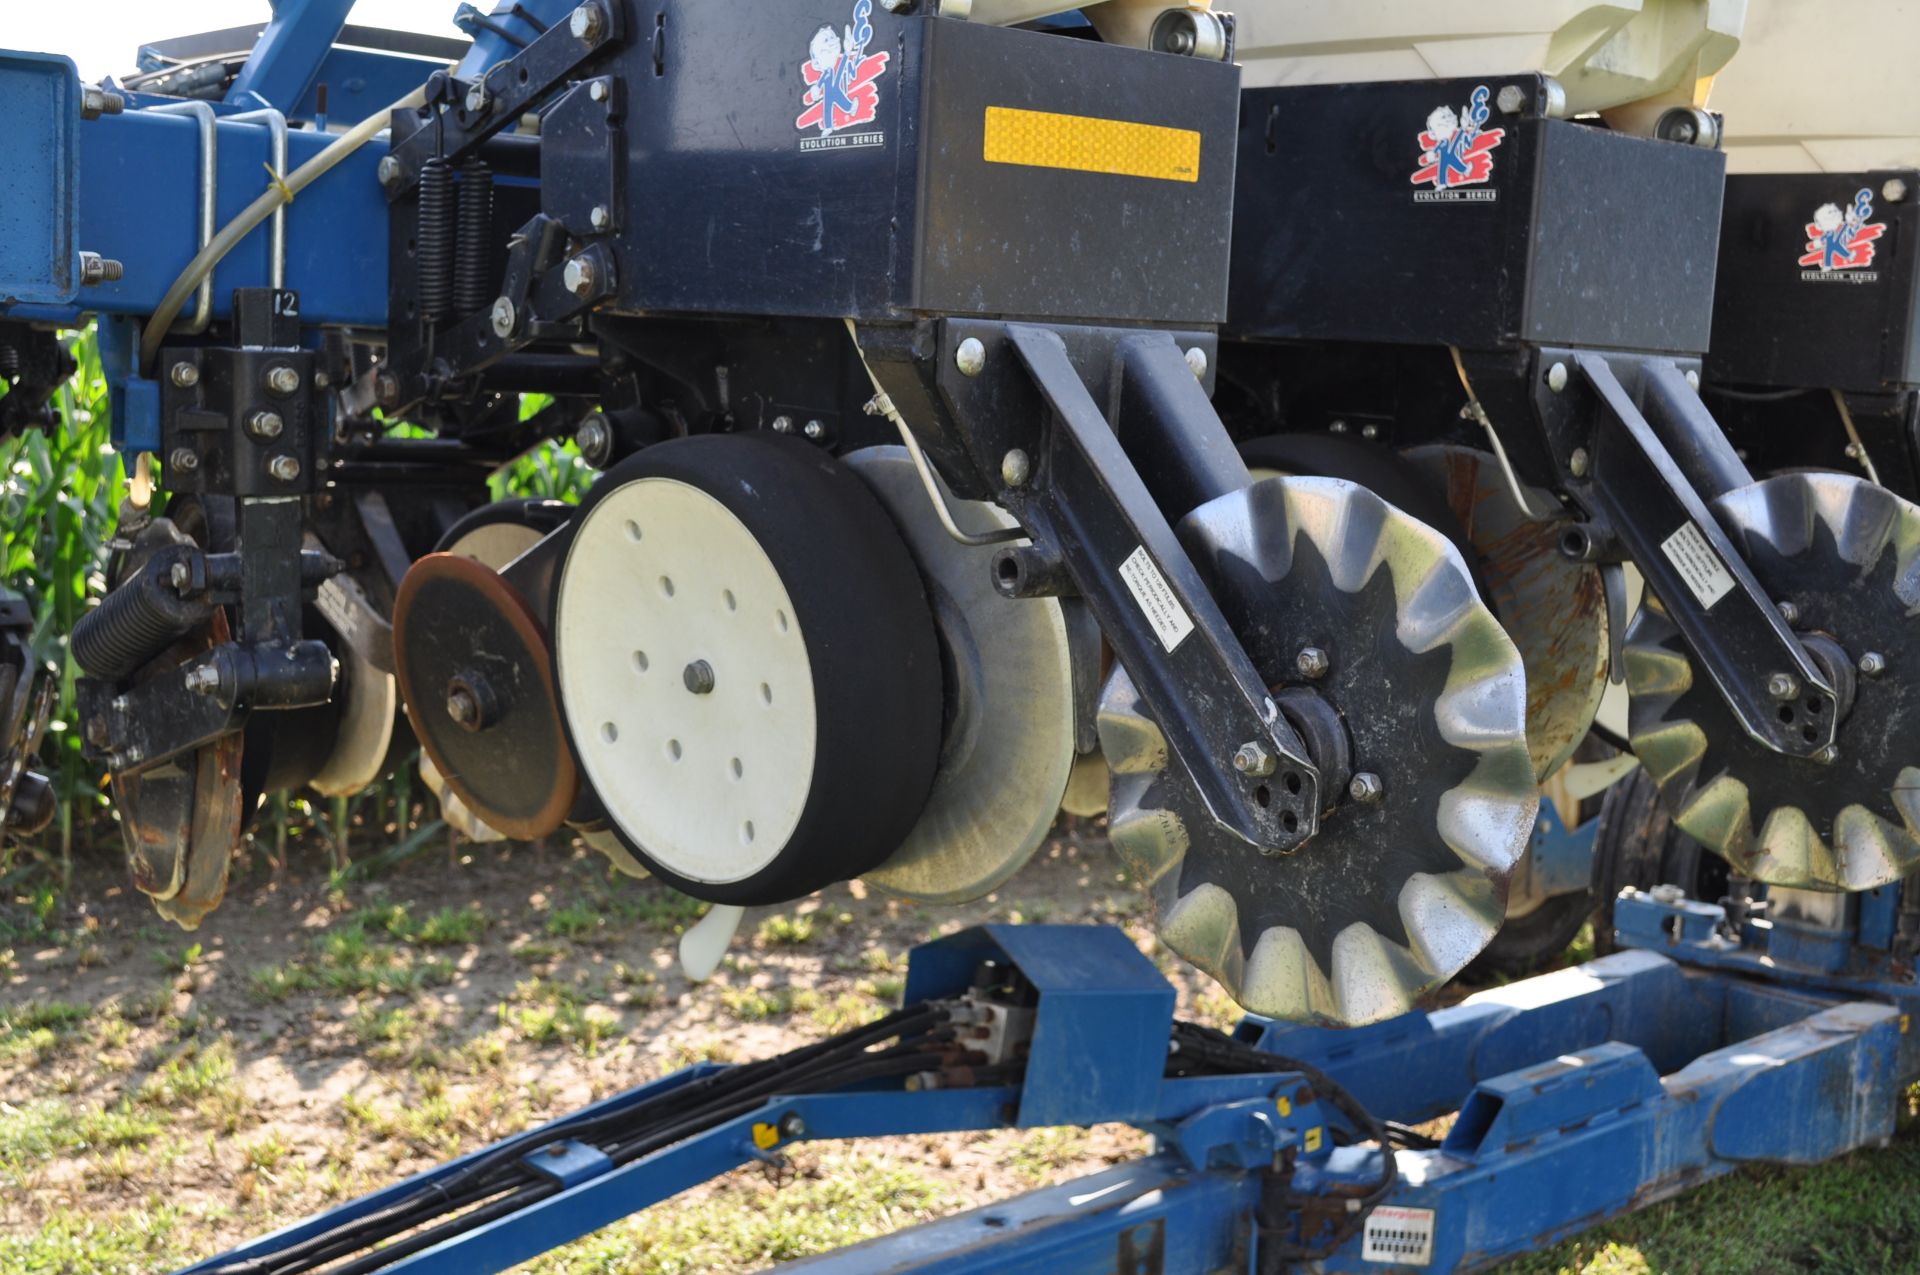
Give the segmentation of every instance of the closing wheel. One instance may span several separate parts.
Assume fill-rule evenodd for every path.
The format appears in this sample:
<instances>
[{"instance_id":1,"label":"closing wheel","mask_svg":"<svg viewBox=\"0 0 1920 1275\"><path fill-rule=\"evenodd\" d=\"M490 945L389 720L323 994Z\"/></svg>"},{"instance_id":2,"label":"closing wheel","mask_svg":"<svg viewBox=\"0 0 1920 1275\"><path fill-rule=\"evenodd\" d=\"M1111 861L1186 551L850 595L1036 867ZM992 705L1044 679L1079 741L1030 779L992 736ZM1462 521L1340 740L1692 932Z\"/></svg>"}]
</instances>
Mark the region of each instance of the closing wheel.
<instances>
[{"instance_id":1,"label":"closing wheel","mask_svg":"<svg viewBox=\"0 0 1920 1275\"><path fill-rule=\"evenodd\" d=\"M439 775L480 821L512 837L532 841L559 829L580 790L578 773L561 724L546 630L528 602L510 583L479 561L449 553L434 553L415 562L400 585L394 608L395 672L415 731Z\"/></svg>"},{"instance_id":2,"label":"closing wheel","mask_svg":"<svg viewBox=\"0 0 1920 1275\"><path fill-rule=\"evenodd\" d=\"M1075 689L1067 623L1058 599L1003 597L991 582L995 546L963 546L941 527L913 462L903 446L880 446L856 451L843 462L871 486L899 527L926 581L943 656L946 703L939 768L924 810L899 848L863 879L886 892L920 902L951 904L977 899L999 887L1033 856L1055 821L1075 758ZM949 494L948 503L961 530L980 535L1018 525L1010 514L987 502L958 501Z\"/></svg>"},{"instance_id":3,"label":"closing wheel","mask_svg":"<svg viewBox=\"0 0 1920 1275\"><path fill-rule=\"evenodd\" d=\"M1539 801L1525 737L1525 685L1518 652L1478 597L1461 555L1445 537L1351 482L1320 478L1272 478L1208 503L1184 520L1179 532L1252 660L1309 743L1324 775L1338 771L1328 752L1341 747L1354 779L1312 840L1292 853L1267 856L1214 825L1124 670L1116 669L1103 694L1099 736L1114 774L1110 836L1129 867L1153 891L1160 937L1169 947L1218 979L1242 1006L1276 1018L1340 1025L1374 1022L1407 1010L1419 994L1451 978L1483 948L1502 922L1509 873L1526 847Z\"/></svg>"},{"instance_id":4,"label":"closing wheel","mask_svg":"<svg viewBox=\"0 0 1920 1275\"><path fill-rule=\"evenodd\" d=\"M571 518L573 507L558 501L517 498L485 504L456 521L440 539L435 551L472 560L498 573ZM461 836L476 842L504 841L508 834L488 823L459 792L450 787L428 751L419 769L422 780L439 802L443 819Z\"/></svg>"},{"instance_id":5,"label":"closing wheel","mask_svg":"<svg viewBox=\"0 0 1920 1275\"><path fill-rule=\"evenodd\" d=\"M617 836L649 870L683 892L714 902L750 905L785 901L870 870L901 845L926 803L940 751L942 690L938 646L925 592L907 548L871 491L844 467L795 439L711 434L656 444L609 471L591 490L570 530L553 609L560 696L569 738Z\"/></svg>"},{"instance_id":6,"label":"closing wheel","mask_svg":"<svg viewBox=\"0 0 1920 1275\"><path fill-rule=\"evenodd\" d=\"M1680 829L1724 857L1746 876L1771 884L1856 891L1896 882L1920 864L1920 748L1913 742L1920 715L1920 545L1920 508L1863 479L1829 472L1779 475L1725 495L1713 504L1717 518L1763 588L1779 605L1839 696L1841 717L1831 757L1798 759L1771 751L1745 734L1708 678L1697 674L1689 649L1658 599L1650 593L1626 636L1631 742ZM1822 706L1783 682L1776 709L1783 724Z\"/></svg>"}]
</instances>

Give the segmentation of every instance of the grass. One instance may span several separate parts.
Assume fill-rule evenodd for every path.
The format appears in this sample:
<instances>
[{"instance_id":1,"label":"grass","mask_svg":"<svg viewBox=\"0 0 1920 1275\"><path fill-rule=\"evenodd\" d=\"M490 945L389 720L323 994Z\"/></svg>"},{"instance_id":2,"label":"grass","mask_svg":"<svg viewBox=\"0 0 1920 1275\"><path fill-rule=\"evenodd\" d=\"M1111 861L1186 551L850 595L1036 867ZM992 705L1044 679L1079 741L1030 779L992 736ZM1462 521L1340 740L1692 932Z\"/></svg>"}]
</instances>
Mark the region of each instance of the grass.
<instances>
[{"instance_id":1,"label":"grass","mask_svg":"<svg viewBox=\"0 0 1920 1275\"><path fill-rule=\"evenodd\" d=\"M1769 1275L1785 1271L1827 1275L1920 1270L1913 1239L1920 1234L1920 1195L1911 1187L1920 1171L1920 1140L1910 1130L1886 1150L1861 1152L1815 1168L1761 1168L1728 1177L1502 1267L1506 1275L1652 1275L1656 1273L1711 1272L1715 1275Z\"/></svg>"},{"instance_id":2,"label":"grass","mask_svg":"<svg viewBox=\"0 0 1920 1275\"><path fill-rule=\"evenodd\" d=\"M338 993L408 994L454 981L454 964L442 957L420 955L412 946L466 943L485 926L485 917L474 910L445 909L416 924L404 908L377 907L358 910L312 941L309 956L280 965L258 967L248 973L248 991L257 1002L278 1003L299 992L322 989ZM385 936L398 936L401 943L385 942Z\"/></svg>"},{"instance_id":3,"label":"grass","mask_svg":"<svg viewBox=\"0 0 1920 1275\"><path fill-rule=\"evenodd\" d=\"M157 1270L168 1270L186 1264L195 1256L183 1231L181 1210L155 1197L141 1208L119 1211L57 1207L48 1214L38 1231L0 1234L0 1270L28 1275L138 1275Z\"/></svg>"},{"instance_id":4,"label":"grass","mask_svg":"<svg viewBox=\"0 0 1920 1275\"><path fill-rule=\"evenodd\" d=\"M777 914L767 917L758 927L757 936L761 945L792 947L805 945L814 937L816 926L812 915L786 914Z\"/></svg>"},{"instance_id":5,"label":"grass","mask_svg":"<svg viewBox=\"0 0 1920 1275\"><path fill-rule=\"evenodd\" d=\"M93 1014L90 1007L56 1000L28 1002L10 1007L0 1007L0 1062L39 1057L72 1035Z\"/></svg>"},{"instance_id":6,"label":"grass","mask_svg":"<svg viewBox=\"0 0 1920 1275\"><path fill-rule=\"evenodd\" d=\"M164 1131L164 1122L124 1101L111 1108L79 1106L60 1099L39 1099L18 1108L0 1103L0 1185L19 1186L32 1168L58 1156L82 1152L141 1147Z\"/></svg>"}]
</instances>

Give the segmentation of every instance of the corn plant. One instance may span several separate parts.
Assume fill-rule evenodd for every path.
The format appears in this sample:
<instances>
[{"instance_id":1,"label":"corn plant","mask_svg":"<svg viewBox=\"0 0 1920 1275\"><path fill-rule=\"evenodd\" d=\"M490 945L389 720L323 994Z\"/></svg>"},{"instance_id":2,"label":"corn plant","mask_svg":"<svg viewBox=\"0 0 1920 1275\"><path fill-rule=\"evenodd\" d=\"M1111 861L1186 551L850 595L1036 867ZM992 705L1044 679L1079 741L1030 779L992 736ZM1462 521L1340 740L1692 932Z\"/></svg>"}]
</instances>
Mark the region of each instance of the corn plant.
<instances>
[{"instance_id":1,"label":"corn plant","mask_svg":"<svg viewBox=\"0 0 1920 1275\"><path fill-rule=\"evenodd\" d=\"M124 468L110 444L107 389L94 337L90 331L75 335L69 344L79 369L54 398L56 425L47 431L31 431L0 444L0 578L25 595L35 612L35 653L58 671L59 695L43 754L59 799L59 847L62 864L69 862L77 820L88 831L103 804L100 771L82 758L76 720L74 685L78 672L68 652L66 635L101 588L106 551L126 489Z\"/></svg>"}]
</instances>

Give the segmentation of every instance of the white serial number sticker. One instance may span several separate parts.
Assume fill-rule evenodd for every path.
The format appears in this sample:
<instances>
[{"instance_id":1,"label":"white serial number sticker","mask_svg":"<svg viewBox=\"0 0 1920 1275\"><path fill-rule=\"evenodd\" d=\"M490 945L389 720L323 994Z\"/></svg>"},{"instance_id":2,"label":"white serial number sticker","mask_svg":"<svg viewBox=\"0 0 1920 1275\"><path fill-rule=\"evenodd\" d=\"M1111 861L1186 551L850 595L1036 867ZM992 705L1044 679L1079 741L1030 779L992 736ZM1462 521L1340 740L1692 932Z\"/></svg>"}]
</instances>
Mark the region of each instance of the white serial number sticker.
<instances>
[{"instance_id":1,"label":"white serial number sticker","mask_svg":"<svg viewBox=\"0 0 1920 1275\"><path fill-rule=\"evenodd\" d=\"M1428 1266L1432 1259L1435 1211L1428 1209L1382 1206L1376 1208L1367 1218L1364 1229L1362 1257L1364 1261L1410 1266Z\"/></svg>"},{"instance_id":2,"label":"white serial number sticker","mask_svg":"<svg viewBox=\"0 0 1920 1275\"><path fill-rule=\"evenodd\" d=\"M1119 572L1140 609L1168 653L1172 653L1194 629L1193 622L1142 545L1120 565Z\"/></svg>"},{"instance_id":3,"label":"white serial number sticker","mask_svg":"<svg viewBox=\"0 0 1920 1275\"><path fill-rule=\"evenodd\" d=\"M1705 536L1695 524L1688 521L1662 543L1662 551L1684 580L1703 608L1710 608L1734 587L1734 580Z\"/></svg>"}]
</instances>

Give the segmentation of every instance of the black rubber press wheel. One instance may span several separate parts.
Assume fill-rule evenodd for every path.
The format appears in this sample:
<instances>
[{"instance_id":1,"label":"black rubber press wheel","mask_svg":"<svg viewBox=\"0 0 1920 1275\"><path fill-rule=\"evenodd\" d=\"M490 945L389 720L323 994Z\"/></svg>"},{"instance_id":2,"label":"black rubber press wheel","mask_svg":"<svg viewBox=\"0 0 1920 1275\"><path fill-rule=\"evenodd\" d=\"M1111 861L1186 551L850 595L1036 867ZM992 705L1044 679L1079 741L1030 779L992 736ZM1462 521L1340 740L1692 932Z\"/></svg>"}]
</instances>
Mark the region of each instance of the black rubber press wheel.
<instances>
[{"instance_id":1,"label":"black rubber press wheel","mask_svg":"<svg viewBox=\"0 0 1920 1275\"><path fill-rule=\"evenodd\" d=\"M563 717L586 778L606 809L611 830L651 872L690 895L715 902L748 905L785 901L874 868L901 843L924 805L935 773L942 728L942 684L935 627L921 580L901 536L867 486L838 463L797 439L709 434L661 443L612 468L593 488L571 526L552 616Z\"/></svg>"}]
</instances>

